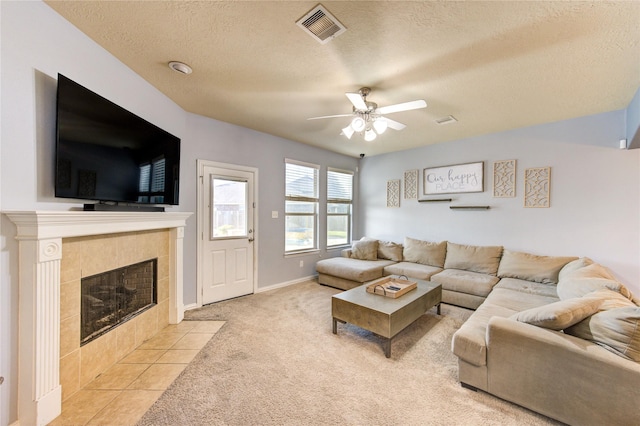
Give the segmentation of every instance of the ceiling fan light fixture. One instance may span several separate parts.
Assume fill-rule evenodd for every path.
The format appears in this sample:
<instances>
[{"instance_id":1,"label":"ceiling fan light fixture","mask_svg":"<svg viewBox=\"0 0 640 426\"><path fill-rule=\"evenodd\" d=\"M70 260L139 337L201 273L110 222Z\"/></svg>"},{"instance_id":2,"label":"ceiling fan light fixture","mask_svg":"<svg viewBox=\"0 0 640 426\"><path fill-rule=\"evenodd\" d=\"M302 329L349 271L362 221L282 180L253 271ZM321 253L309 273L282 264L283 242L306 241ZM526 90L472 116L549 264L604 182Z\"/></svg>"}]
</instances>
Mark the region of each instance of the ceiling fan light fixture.
<instances>
[{"instance_id":1,"label":"ceiling fan light fixture","mask_svg":"<svg viewBox=\"0 0 640 426\"><path fill-rule=\"evenodd\" d=\"M365 130L366 124L365 120L361 117L357 115L352 121L350 125L352 129L356 132L361 132Z\"/></svg>"},{"instance_id":2,"label":"ceiling fan light fixture","mask_svg":"<svg viewBox=\"0 0 640 426\"><path fill-rule=\"evenodd\" d=\"M370 128L365 131L364 136L365 141L370 142L376 139L377 136L375 131Z\"/></svg>"},{"instance_id":3,"label":"ceiling fan light fixture","mask_svg":"<svg viewBox=\"0 0 640 426\"><path fill-rule=\"evenodd\" d=\"M388 125L387 121L383 118L377 118L373 123L373 127L375 131L379 134L383 134L387 129Z\"/></svg>"},{"instance_id":4,"label":"ceiling fan light fixture","mask_svg":"<svg viewBox=\"0 0 640 426\"><path fill-rule=\"evenodd\" d=\"M351 126L348 126L342 129L342 134L348 138L348 139L352 139L351 138L355 132Z\"/></svg>"}]
</instances>

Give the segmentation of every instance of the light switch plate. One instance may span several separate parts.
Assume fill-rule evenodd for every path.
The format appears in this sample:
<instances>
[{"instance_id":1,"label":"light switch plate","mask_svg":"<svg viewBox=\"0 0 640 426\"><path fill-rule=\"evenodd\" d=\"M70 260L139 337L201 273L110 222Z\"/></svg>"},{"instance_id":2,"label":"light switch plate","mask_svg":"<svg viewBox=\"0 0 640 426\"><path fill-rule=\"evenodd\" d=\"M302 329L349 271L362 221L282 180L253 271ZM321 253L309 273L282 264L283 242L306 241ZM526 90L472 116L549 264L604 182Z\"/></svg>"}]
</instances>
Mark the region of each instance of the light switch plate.
<instances>
[{"instance_id":1,"label":"light switch plate","mask_svg":"<svg viewBox=\"0 0 640 426\"><path fill-rule=\"evenodd\" d=\"M279 217L278 211L272 211L272 218L275 219Z\"/></svg>"}]
</instances>

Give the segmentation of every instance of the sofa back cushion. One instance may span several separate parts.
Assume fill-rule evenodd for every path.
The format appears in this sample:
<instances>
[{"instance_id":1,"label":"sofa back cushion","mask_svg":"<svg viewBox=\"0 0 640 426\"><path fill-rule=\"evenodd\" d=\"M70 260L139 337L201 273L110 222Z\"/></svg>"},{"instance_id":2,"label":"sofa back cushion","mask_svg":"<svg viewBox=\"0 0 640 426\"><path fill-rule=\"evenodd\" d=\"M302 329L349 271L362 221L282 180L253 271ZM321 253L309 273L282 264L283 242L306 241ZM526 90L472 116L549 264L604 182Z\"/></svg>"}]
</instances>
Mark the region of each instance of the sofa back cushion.
<instances>
[{"instance_id":1,"label":"sofa back cushion","mask_svg":"<svg viewBox=\"0 0 640 426\"><path fill-rule=\"evenodd\" d=\"M640 307L636 306L632 307L630 306L602 311L589 317L573 326L565 329L565 333L587 340L592 341L617 354L640 363Z\"/></svg>"},{"instance_id":2,"label":"sofa back cushion","mask_svg":"<svg viewBox=\"0 0 640 426\"><path fill-rule=\"evenodd\" d=\"M373 239L363 238L362 240L356 241L352 243L351 254L351 258L362 260L377 260L378 248L378 240Z\"/></svg>"},{"instance_id":3,"label":"sofa back cushion","mask_svg":"<svg viewBox=\"0 0 640 426\"><path fill-rule=\"evenodd\" d=\"M601 265L594 263L566 274L559 282L557 286L558 297L562 300L577 297L581 297L594 291L602 289L609 289L617 292L629 299L633 297L631 293L622 283L618 282L615 278L606 268Z\"/></svg>"},{"instance_id":4,"label":"sofa back cushion","mask_svg":"<svg viewBox=\"0 0 640 426\"><path fill-rule=\"evenodd\" d=\"M422 264L441 268L444 266L447 247L447 241L438 243L419 240L405 237L403 253L404 261Z\"/></svg>"},{"instance_id":5,"label":"sofa back cushion","mask_svg":"<svg viewBox=\"0 0 640 426\"><path fill-rule=\"evenodd\" d=\"M444 265L444 269L458 269L493 275L497 274L499 264L503 249L503 246L479 246L463 245L447 242L446 259Z\"/></svg>"},{"instance_id":6,"label":"sofa back cushion","mask_svg":"<svg viewBox=\"0 0 640 426\"><path fill-rule=\"evenodd\" d=\"M501 258L498 273L498 277L503 278L514 278L546 284L557 284L559 273L563 267L572 261L577 260L577 257L566 257L542 256L521 252L511 251L505 249Z\"/></svg>"},{"instance_id":7,"label":"sofa back cushion","mask_svg":"<svg viewBox=\"0 0 640 426\"><path fill-rule=\"evenodd\" d=\"M560 271L558 275L558 281L562 280L565 277L574 271L589 265L593 264L593 262L590 258L586 257L582 257L570 262L563 267Z\"/></svg>"},{"instance_id":8,"label":"sofa back cushion","mask_svg":"<svg viewBox=\"0 0 640 426\"><path fill-rule=\"evenodd\" d=\"M617 292L604 287L603 289L597 290L587 294L581 297L582 299L593 298L600 299L601 303L599 308L599 312L600 311L624 307L634 307L638 305L628 298Z\"/></svg>"},{"instance_id":9,"label":"sofa back cushion","mask_svg":"<svg viewBox=\"0 0 640 426\"><path fill-rule=\"evenodd\" d=\"M390 260L397 262L401 262L403 259L403 248L402 244L386 241L378 241L378 248L377 257L381 259L385 259Z\"/></svg>"}]
</instances>

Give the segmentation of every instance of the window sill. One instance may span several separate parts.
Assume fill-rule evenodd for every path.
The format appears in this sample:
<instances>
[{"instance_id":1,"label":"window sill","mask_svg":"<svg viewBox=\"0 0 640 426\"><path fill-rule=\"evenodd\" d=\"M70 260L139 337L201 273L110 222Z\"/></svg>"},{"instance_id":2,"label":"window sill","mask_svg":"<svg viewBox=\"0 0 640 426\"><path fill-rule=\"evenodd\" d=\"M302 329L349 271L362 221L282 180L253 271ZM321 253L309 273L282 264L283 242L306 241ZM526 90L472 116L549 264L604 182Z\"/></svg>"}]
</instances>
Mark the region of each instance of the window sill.
<instances>
[{"instance_id":1,"label":"window sill","mask_svg":"<svg viewBox=\"0 0 640 426\"><path fill-rule=\"evenodd\" d=\"M327 247L326 250L327 251L342 250L351 248L351 244L345 244L343 245Z\"/></svg>"},{"instance_id":2,"label":"window sill","mask_svg":"<svg viewBox=\"0 0 640 426\"><path fill-rule=\"evenodd\" d=\"M319 249L308 249L310 250L296 251L298 252L285 253L284 256L285 258L302 256L317 253L321 252L320 251Z\"/></svg>"}]
</instances>

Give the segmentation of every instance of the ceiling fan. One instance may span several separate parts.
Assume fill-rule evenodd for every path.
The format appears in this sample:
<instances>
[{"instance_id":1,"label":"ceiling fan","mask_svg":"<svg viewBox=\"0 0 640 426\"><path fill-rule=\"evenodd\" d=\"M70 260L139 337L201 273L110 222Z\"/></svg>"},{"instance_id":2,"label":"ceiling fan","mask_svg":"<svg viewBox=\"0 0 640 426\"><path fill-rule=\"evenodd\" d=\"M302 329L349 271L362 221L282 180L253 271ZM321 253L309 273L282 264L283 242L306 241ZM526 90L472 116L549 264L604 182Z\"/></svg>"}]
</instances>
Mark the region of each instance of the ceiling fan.
<instances>
[{"instance_id":1,"label":"ceiling fan","mask_svg":"<svg viewBox=\"0 0 640 426\"><path fill-rule=\"evenodd\" d=\"M370 94L371 89L367 87L363 87L356 93L344 93L353 105L353 111L349 114L342 114L307 118L311 120L342 117L353 117L350 124L342 130L341 134L350 139L354 133L363 133L365 141L372 141L380 134L384 133L388 127L396 130L403 130L406 126L399 122L390 119L382 115L388 114L416 109L425 108L427 105L425 100L417 100L386 106L380 107L374 102L367 101L366 97Z\"/></svg>"}]
</instances>

